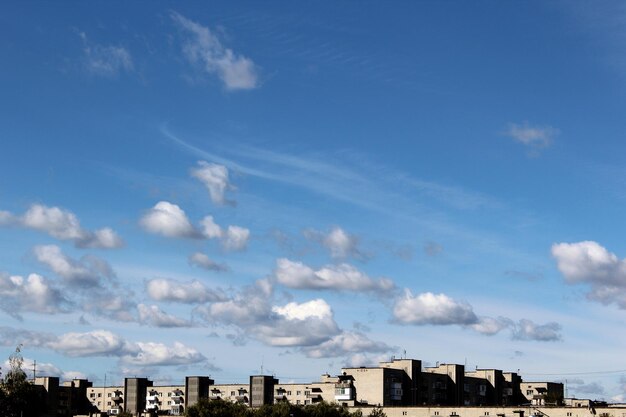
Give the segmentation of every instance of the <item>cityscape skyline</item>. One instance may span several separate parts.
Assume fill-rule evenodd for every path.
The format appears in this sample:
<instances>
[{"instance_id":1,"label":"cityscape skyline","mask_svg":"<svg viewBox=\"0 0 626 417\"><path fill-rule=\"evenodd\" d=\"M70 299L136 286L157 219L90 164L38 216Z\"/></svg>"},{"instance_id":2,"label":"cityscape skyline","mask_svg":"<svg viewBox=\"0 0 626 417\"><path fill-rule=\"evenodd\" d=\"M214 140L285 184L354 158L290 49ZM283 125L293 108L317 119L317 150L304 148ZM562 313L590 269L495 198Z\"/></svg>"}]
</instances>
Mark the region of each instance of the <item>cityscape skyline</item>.
<instances>
[{"instance_id":1,"label":"cityscape skyline","mask_svg":"<svg viewBox=\"0 0 626 417\"><path fill-rule=\"evenodd\" d=\"M44 375L89 378L95 385L148 374L156 383L179 379L191 372L230 382L263 372L287 381L311 381L334 369L371 365L393 357L416 357L433 366L438 361L517 372L532 379L566 382L570 395L626 403L626 312L626 245L622 221L624 205L624 30L626 8L619 2L422 2L260 3L218 1L204 4L157 1L148 5L117 2L5 3L0 18L1 87L0 118L0 364L22 343L30 378L33 359Z\"/></svg>"}]
</instances>

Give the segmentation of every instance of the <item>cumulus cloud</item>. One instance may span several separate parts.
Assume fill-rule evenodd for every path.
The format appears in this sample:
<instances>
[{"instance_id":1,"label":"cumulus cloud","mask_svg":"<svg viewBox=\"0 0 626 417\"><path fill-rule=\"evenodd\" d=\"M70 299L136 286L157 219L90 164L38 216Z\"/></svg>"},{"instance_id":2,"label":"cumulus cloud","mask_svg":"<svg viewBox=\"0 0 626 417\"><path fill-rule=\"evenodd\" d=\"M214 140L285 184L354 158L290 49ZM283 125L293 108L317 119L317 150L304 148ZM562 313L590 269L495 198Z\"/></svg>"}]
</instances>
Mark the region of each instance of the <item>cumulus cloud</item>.
<instances>
[{"instance_id":1,"label":"cumulus cloud","mask_svg":"<svg viewBox=\"0 0 626 417\"><path fill-rule=\"evenodd\" d=\"M352 266L344 263L337 265L328 265L316 271L300 262L296 262L283 258L277 260L274 276L277 282L285 286L298 289L339 290L362 292L389 293L395 289L395 285L392 280L385 278L373 279Z\"/></svg>"},{"instance_id":2,"label":"cumulus cloud","mask_svg":"<svg viewBox=\"0 0 626 417\"><path fill-rule=\"evenodd\" d=\"M513 327L513 320L503 317L494 318L488 317L480 317L477 322L469 325L469 327L479 333L486 335L494 335L505 329Z\"/></svg>"},{"instance_id":3,"label":"cumulus cloud","mask_svg":"<svg viewBox=\"0 0 626 417\"><path fill-rule=\"evenodd\" d=\"M142 366L176 366L194 364L204 362L208 359L198 351L179 342L174 342L171 347L161 343L143 342L136 343L138 351L132 354L125 355L121 358L121 362L133 365Z\"/></svg>"},{"instance_id":4,"label":"cumulus cloud","mask_svg":"<svg viewBox=\"0 0 626 417\"><path fill-rule=\"evenodd\" d=\"M228 226L226 233L222 241L222 246L227 250L240 251L246 249L250 237L250 233L249 229L237 226Z\"/></svg>"},{"instance_id":5,"label":"cumulus cloud","mask_svg":"<svg viewBox=\"0 0 626 417\"><path fill-rule=\"evenodd\" d=\"M606 394L603 386L597 382L585 383L585 381L581 379L571 378L565 381L568 386L569 391L584 395L596 395L600 396Z\"/></svg>"},{"instance_id":6,"label":"cumulus cloud","mask_svg":"<svg viewBox=\"0 0 626 417\"><path fill-rule=\"evenodd\" d=\"M429 324L434 325L470 325L475 324L479 321L472 308L468 303L456 301L444 294L434 294L430 292L422 293L414 296L410 290L406 289L404 295L396 300L393 310L394 319L399 323L404 324L425 325Z\"/></svg>"},{"instance_id":7,"label":"cumulus cloud","mask_svg":"<svg viewBox=\"0 0 626 417\"><path fill-rule=\"evenodd\" d=\"M171 279L159 278L146 281L146 290L151 299L158 301L165 301L192 304L195 303L202 303L220 301L227 299L221 290L213 290L208 288L203 284L196 280L188 282L183 282Z\"/></svg>"},{"instance_id":8,"label":"cumulus cloud","mask_svg":"<svg viewBox=\"0 0 626 417\"><path fill-rule=\"evenodd\" d=\"M226 191L235 189L233 185L229 182L229 175L228 170L225 166L213 163L209 163L205 161L198 161L198 167L190 169L191 176L202 182L209 192L210 197L213 203L220 205L229 204L233 205L236 203L225 198Z\"/></svg>"},{"instance_id":9,"label":"cumulus cloud","mask_svg":"<svg viewBox=\"0 0 626 417\"><path fill-rule=\"evenodd\" d=\"M532 153L536 154L542 149L550 146L556 136L560 134L560 130L549 126L532 126L525 122L521 124L510 123L504 134L509 137L531 149Z\"/></svg>"},{"instance_id":10,"label":"cumulus cloud","mask_svg":"<svg viewBox=\"0 0 626 417\"><path fill-rule=\"evenodd\" d=\"M367 353L385 353L394 349L383 342L377 342L370 339L364 334L360 332L349 332L345 331L322 343L317 346L304 348L303 351L308 357L315 358L326 358L331 357L344 356L352 354L363 355ZM360 357L358 361L363 362L364 357Z\"/></svg>"},{"instance_id":11,"label":"cumulus cloud","mask_svg":"<svg viewBox=\"0 0 626 417\"><path fill-rule=\"evenodd\" d=\"M471 305L465 302L461 302L453 299L444 294L434 294L430 292L422 293L414 296L410 290L405 289L404 295L395 300L393 311L394 322L401 324L424 325L459 325L487 336L495 335L506 329L510 330L512 339L516 340L537 341L556 341L561 340L560 330L561 326L555 322L539 324L527 319L521 319L516 322L510 318L504 317L493 318L484 316L479 317L475 314Z\"/></svg>"},{"instance_id":12,"label":"cumulus cloud","mask_svg":"<svg viewBox=\"0 0 626 417\"><path fill-rule=\"evenodd\" d=\"M585 284L590 286L590 290L587 294L588 299L599 302L606 305L614 303L621 309L626 309L626 260L621 259L596 242L592 241L584 241L573 243L560 243L552 245L552 256L556 259L558 268L568 284Z\"/></svg>"},{"instance_id":13,"label":"cumulus cloud","mask_svg":"<svg viewBox=\"0 0 626 417\"><path fill-rule=\"evenodd\" d=\"M33 312L45 314L53 314L63 312L67 312L70 302L65 298L60 290L56 288L43 276L36 274L31 274L26 278L19 276L12 276L0 273L0 309L12 316L21 320L21 313L26 312Z\"/></svg>"},{"instance_id":14,"label":"cumulus cloud","mask_svg":"<svg viewBox=\"0 0 626 417\"><path fill-rule=\"evenodd\" d=\"M140 225L148 232L174 238L215 239L220 239L221 246L226 250L230 250L237 251L245 249L250 237L250 231L245 228L231 225L224 231L214 220L212 216L205 216L200 222L200 226L196 227L192 224L184 211L178 205L164 201L160 201L152 208L146 211L139 221Z\"/></svg>"},{"instance_id":15,"label":"cumulus cloud","mask_svg":"<svg viewBox=\"0 0 626 417\"><path fill-rule=\"evenodd\" d=\"M85 33L81 32L79 35L83 42L84 64L87 71L98 76L113 77L117 76L121 72L131 72L134 68L132 57L129 51L125 48L120 46L106 45L100 45L89 41Z\"/></svg>"},{"instance_id":16,"label":"cumulus cloud","mask_svg":"<svg viewBox=\"0 0 626 417\"><path fill-rule=\"evenodd\" d=\"M117 357L121 363L142 366L173 366L195 364L207 361L206 357L196 350L176 341L170 346L161 343L147 342L131 342L116 334L106 330L96 330L82 333L72 332L63 334L59 336L49 333L42 333L6 327L0 327L0 344L7 346L7 341L12 347L16 341L23 341L25 346L44 348L52 349L64 355L72 357Z\"/></svg>"},{"instance_id":17,"label":"cumulus cloud","mask_svg":"<svg viewBox=\"0 0 626 417\"><path fill-rule=\"evenodd\" d=\"M63 334L56 339L47 343L47 347L69 356L77 357L92 356L118 356L138 353L138 349L120 336L105 330L97 330L80 334L74 332Z\"/></svg>"},{"instance_id":18,"label":"cumulus cloud","mask_svg":"<svg viewBox=\"0 0 626 417\"><path fill-rule=\"evenodd\" d=\"M319 243L329 250L331 257L338 259L345 259L349 257L360 259L366 259L367 257L359 248L359 239L354 235L350 234L340 227L333 227L330 231L326 233L312 229L308 229L303 232L305 237L308 239Z\"/></svg>"},{"instance_id":19,"label":"cumulus cloud","mask_svg":"<svg viewBox=\"0 0 626 417\"><path fill-rule=\"evenodd\" d=\"M219 321L247 325L247 330L252 332L256 338L271 346L284 346L295 347L316 345L339 333L339 329L334 319L330 306L322 298L302 303L290 303L284 306L276 306L270 307L261 300L254 300L249 307L244 300L240 299L226 302L213 304L210 309L211 314ZM243 317L243 313L248 311L252 314L253 323ZM258 314L259 310L269 314L265 316ZM239 321L235 323L229 316Z\"/></svg>"},{"instance_id":20,"label":"cumulus cloud","mask_svg":"<svg viewBox=\"0 0 626 417\"><path fill-rule=\"evenodd\" d=\"M218 263L210 259L205 253L195 252L189 256L188 261L190 265L194 266L211 271L221 272L226 271L229 269L227 265L223 263Z\"/></svg>"},{"instance_id":21,"label":"cumulus cloud","mask_svg":"<svg viewBox=\"0 0 626 417\"><path fill-rule=\"evenodd\" d=\"M54 245L41 245L33 247L33 252L36 260L48 268L63 279L65 283L71 286L82 287L92 287L101 286L104 280L111 280L115 275L109 264L105 261L92 255L83 256L79 261L73 259L64 254L58 246Z\"/></svg>"},{"instance_id":22,"label":"cumulus cloud","mask_svg":"<svg viewBox=\"0 0 626 417\"><path fill-rule=\"evenodd\" d=\"M51 236L60 240L69 240L73 241L75 246L81 248L99 248L108 249L121 247L124 243L122 239L110 228L106 228L90 231L82 228L80 222L75 214L67 210L57 207L50 207L39 204L34 204L21 216L14 215L9 212L5 211L0 212L0 226L18 226L28 228L46 233Z\"/></svg>"},{"instance_id":23,"label":"cumulus cloud","mask_svg":"<svg viewBox=\"0 0 626 417\"><path fill-rule=\"evenodd\" d=\"M232 327L239 333L258 340L270 346L299 347L317 345L340 333L340 329L334 319L332 310L326 301L317 299L301 303L292 302L285 305L272 305L267 289L261 282L254 286L246 288L232 298L224 301L198 307L195 311L210 324L228 326Z\"/></svg>"},{"instance_id":24,"label":"cumulus cloud","mask_svg":"<svg viewBox=\"0 0 626 417\"><path fill-rule=\"evenodd\" d=\"M258 86L257 72L256 67L252 60L236 53L231 49L223 46L221 41L209 28L188 19L176 12L172 12L171 17L177 26L188 36L183 43L183 52L188 61L192 64L200 66L203 71L211 75L216 74L224 84L226 88L230 90L252 89Z\"/></svg>"},{"instance_id":25,"label":"cumulus cloud","mask_svg":"<svg viewBox=\"0 0 626 417\"><path fill-rule=\"evenodd\" d=\"M133 292L128 289L124 289L120 295L120 289L101 288L89 289L89 291L85 296L81 306L84 311L94 315L105 317L114 320L124 322L131 322L136 320L134 313L136 307L136 303L133 299Z\"/></svg>"},{"instance_id":26,"label":"cumulus cloud","mask_svg":"<svg viewBox=\"0 0 626 417\"><path fill-rule=\"evenodd\" d=\"M166 201L160 201L152 208L146 211L140 220L140 225L147 231L151 233L158 234L168 237L173 237L198 238L201 236L191 223L184 211L178 205L170 203Z\"/></svg>"},{"instance_id":27,"label":"cumulus cloud","mask_svg":"<svg viewBox=\"0 0 626 417\"><path fill-rule=\"evenodd\" d=\"M533 322L533 321L525 319L521 319L515 326L513 330L513 339L517 340L548 341L556 341L561 340L561 335L560 333L561 327L557 322L552 322L541 325Z\"/></svg>"},{"instance_id":28,"label":"cumulus cloud","mask_svg":"<svg viewBox=\"0 0 626 417\"><path fill-rule=\"evenodd\" d=\"M138 304L139 323L155 327L162 327L166 328L173 327L190 327L191 323L187 320L168 314L155 305Z\"/></svg>"}]
</instances>

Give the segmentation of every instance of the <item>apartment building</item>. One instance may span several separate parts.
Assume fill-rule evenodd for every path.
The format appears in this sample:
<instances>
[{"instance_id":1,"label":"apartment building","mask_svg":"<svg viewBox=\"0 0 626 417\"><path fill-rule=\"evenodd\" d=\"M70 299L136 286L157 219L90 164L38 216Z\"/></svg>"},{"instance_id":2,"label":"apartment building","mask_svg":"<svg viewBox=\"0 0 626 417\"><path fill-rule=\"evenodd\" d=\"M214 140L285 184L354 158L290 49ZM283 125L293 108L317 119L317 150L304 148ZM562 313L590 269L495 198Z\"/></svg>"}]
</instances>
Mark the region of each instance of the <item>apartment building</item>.
<instances>
[{"instance_id":1,"label":"apartment building","mask_svg":"<svg viewBox=\"0 0 626 417\"><path fill-rule=\"evenodd\" d=\"M555 404L563 400L563 384L554 382L523 382L521 385L521 391L528 403L535 405L540 405Z\"/></svg>"},{"instance_id":2,"label":"apartment building","mask_svg":"<svg viewBox=\"0 0 626 417\"><path fill-rule=\"evenodd\" d=\"M371 367L342 367L340 375L323 374L319 381L308 383L282 383L272 375L252 375L246 383L228 384L217 384L208 376L187 376L183 385L155 385L147 378L125 378L123 386L94 387L87 380L77 380L61 385L54 377L38 378L36 382L50 407L60 410L59 416L69 416L71 412L84 410L97 411L112 415L127 411L136 416L154 415L183 415L187 407L193 405L203 398L239 403L254 407L286 401L296 405L311 405L322 401L333 402L350 407L380 406L385 407L464 407L471 406L490 407L524 405L543 406L563 397L563 384L551 382L524 382L517 373L491 369L477 369L468 372L463 365L439 363L434 366L422 368L421 360L394 358Z\"/></svg>"}]
</instances>

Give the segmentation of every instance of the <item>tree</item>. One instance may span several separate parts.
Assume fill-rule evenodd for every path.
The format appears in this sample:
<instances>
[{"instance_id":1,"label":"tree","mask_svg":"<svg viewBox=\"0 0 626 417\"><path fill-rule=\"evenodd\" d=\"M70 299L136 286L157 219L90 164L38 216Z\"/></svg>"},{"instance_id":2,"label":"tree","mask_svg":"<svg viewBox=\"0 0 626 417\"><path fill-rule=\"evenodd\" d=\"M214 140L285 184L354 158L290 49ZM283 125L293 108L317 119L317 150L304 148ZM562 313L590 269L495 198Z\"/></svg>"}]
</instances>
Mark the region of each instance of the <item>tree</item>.
<instances>
[{"instance_id":1,"label":"tree","mask_svg":"<svg viewBox=\"0 0 626 417\"><path fill-rule=\"evenodd\" d=\"M9 370L0 381L0 409L3 409L3 417L35 417L39 415L42 410L42 401L37 401L37 391L33 385L27 380L27 375L22 369L24 361L21 352L21 345L16 347L15 351L9 358Z\"/></svg>"},{"instance_id":2,"label":"tree","mask_svg":"<svg viewBox=\"0 0 626 417\"><path fill-rule=\"evenodd\" d=\"M381 407L376 407L369 413L368 417L386 417L386 415L382 409Z\"/></svg>"},{"instance_id":3,"label":"tree","mask_svg":"<svg viewBox=\"0 0 626 417\"><path fill-rule=\"evenodd\" d=\"M190 417L251 417L252 415L251 410L245 405L222 400L211 400L204 398L199 400L196 404L187 408L185 412L185 416Z\"/></svg>"}]
</instances>

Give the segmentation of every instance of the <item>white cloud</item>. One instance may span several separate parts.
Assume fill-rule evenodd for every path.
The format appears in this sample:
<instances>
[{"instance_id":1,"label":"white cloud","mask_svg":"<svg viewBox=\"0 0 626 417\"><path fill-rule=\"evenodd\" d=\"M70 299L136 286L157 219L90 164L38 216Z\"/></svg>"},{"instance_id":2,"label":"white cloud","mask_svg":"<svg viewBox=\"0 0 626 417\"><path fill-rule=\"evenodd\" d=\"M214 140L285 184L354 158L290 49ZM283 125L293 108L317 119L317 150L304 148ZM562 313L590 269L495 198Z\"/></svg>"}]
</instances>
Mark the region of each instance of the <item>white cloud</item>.
<instances>
[{"instance_id":1,"label":"white cloud","mask_svg":"<svg viewBox=\"0 0 626 417\"><path fill-rule=\"evenodd\" d=\"M131 72L134 68L132 57L129 51L125 48L120 46L104 45L100 45L89 41L85 33L81 32L79 35L83 41L84 63L86 68L90 73L101 76L110 77L116 76L121 72Z\"/></svg>"},{"instance_id":2,"label":"white cloud","mask_svg":"<svg viewBox=\"0 0 626 417\"><path fill-rule=\"evenodd\" d=\"M240 251L246 249L250 237L250 233L249 229L237 226L228 226L226 233L222 240L222 245L224 249L229 250L236 251Z\"/></svg>"},{"instance_id":3,"label":"white cloud","mask_svg":"<svg viewBox=\"0 0 626 417\"><path fill-rule=\"evenodd\" d=\"M60 336L55 340L46 344L51 348L59 352L69 356L79 357L86 356L116 356L132 354L136 354L139 350L127 342L121 337L109 331L101 330L97 330L85 333L67 333Z\"/></svg>"},{"instance_id":4,"label":"white cloud","mask_svg":"<svg viewBox=\"0 0 626 417\"><path fill-rule=\"evenodd\" d=\"M217 74L228 90L251 89L257 87L258 83L256 67L252 60L241 55L237 55L230 49L223 46L219 38L208 28L188 19L176 12L171 12L171 19L190 36L185 41L183 45L183 53L190 63L200 65L207 74Z\"/></svg>"},{"instance_id":5,"label":"white cloud","mask_svg":"<svg viewBox=\"0 0 626 417\"><path fill-rule=\"evenodd\" d=\"M494 335L505 329L510 328L513 324L512 320L504 317L493 318L489 317L480 317L476 323L469 325L469 327L479 333L486 335Z\"/></svg>"},{"instance_id":6,"label":"white cloud","mask_svg":"<svg viewBox=\"0 0 626 417\"><path fill-rule=\"evenodd\" d=\"M172 237L199 238L199 233L190 222L185 213L178 205L170 203L166 201L160 201L151 209L146 212L140 220L140 224L147 232L163 235L167 237Z\"/></svg>"},{"instance_id":7,"label":"white cloud","mask_svg":"<svg viewBox=\"0 0 626 417\"><path fill-rule=\"evenodd\" d=\"M6 211L0 212L0 226L20 226L43 232L60 240L70 240L74 241L75 246L81 248L99 248L108 249L121 247L124 243L122 239L110 228L105 228L93 231L86 230L82 228L76 214L58 207L50 207L38 204L34 204L21 216L16 216Z\"/></svg>"},{"instance_id":8,"label":"white cloud","mask_svg":"<svg viewBox=\"0 0 626 417\"><path fill-rule=\"evenodd\" d=\"M223 236L223 232L220 226L216 224L212 216L205 216L200 222L202 234L206 239L220 238Z\"/></svg>"},{"instance_id":9,"label":"white cloud","mask_svg":"<svg viewBox=\"0 0 626 417\"><path fill-rule=\"evenodd\" d=\"M119 288L109 289L104 288L90 289L83 300L82 307L84 311L96 315L123 322L132 322L136 320L134 313L136 307L136 303L133 299L133 293L128 289L120 290Z\"/></svg>"},{"instance_id":10,"label":"white cloud","mask_svg":"<svg viewBox=\"0 0 626 417\"><path fill-rule=\"evenodd\" d=\"M523 319L516 323L513 333L513 339L518 340L547 341L557 341L562 339L560 333L561 327L558 323L552 322L541 325L526 319Z\"/></svg>"},{"instance_id":11,"label":"white cloud","mask_svg":"<svg viewBox=\"0 0 626 417\"><path fill-rule=\"evenodd\" d=\"M158 278L150 280L146 282L146 289L151 299L158 301L166 301L184 303L201 303L225 300L225 295L219 290L212 290L204 286L205 285L198 281L183 282L171 279Z\"/></svg>"},{"instance_id":12,"label":"white cloud","mask_svg":"<svg viewBox=\"0 0 626 417\"><path fill-rule=\"evenodd\" d=\"M110 228L102 228L86 234L84 237L76 242L76 246L82 248L118 248L123 246L123 240Z\"/></svg>"},{"instance_id":13,"label":"white cloud","mask_svg":"<svg viewBox=\"0 0 626 417\"><path fill-rule=\"evenodd\" d=\"M101 286L105 279L112 279L115 275L112 269L107 262L92 255L83 256L79 261L73 259L64 254L58 246L54 245L42 245L34 247L33 252L35 257L38 261L46 266L53 272L64 279L64 282L69 285L79 287L90 287Z\"/></svg>"},{"instance_id":14,"label":"white cloud","mask_svg":"<svg viewBox=\"0 0 626 417\"><path fill-rule=\"evenodd\" d=\"M187 320L182 319L168 314L161 310L158 306L154 305L149 306L144 304L138 304L139 323L156 327L190 327L191 323Z\"/></svg>"},{"instance_id":15,"label":"white cloud","mask_svg":"<svg viewBox=\"0 0 626 417\"><path fill-rule=\"evenodd\" d=\"M504 134L530 148L535 152L551 145L555 137L560 134L560 130L549 126L531 126L526 122L520 124L510 123Z\"/></svg>"},{"instance_id":16,"label":"white cloud","mask_svg":"<svg viewBox=\"0 0 626 417\"><path fill-rule=\"evenodd\" d=\"M33 312L45 314L52 314L68 311L69 301L62 295L61 291L53 287L49 281L43 276L36 274L31 274L26 278L19 276L11 276L0 273L0 308L8 314L21 319L20 312Z\"/></svg>"},{"instance_id":17,"label":"white cloud","mask_svg":"<svg viewBox=\"0 0 626 417\"><path fill-rule=\"evenodd\" d=\"M209 163L205 161L198 161L199 166L190 170L191 175L202 182L209 192L212 202L219 205L230 204L234 204L234 201L225 200L225 192L228 190L233 190L234 186L229 182L229 175L228 170L225 166L213 163Z\"/></svg>"},{"instance_id":18,"label":"white cloud","mask_svg":"<svg viewBox=\"0 0 626 417\"><path fill-rule=\"evenodd\" d=\"M0 327L0 345L9 346L14 346L15 342L23 342L26 346L52 349L62 354L72 357L89 357L94 356L117 357L121 363L143 366L166 366L195 364L207 361L206 357L196 350L176 341L171 347L161 343L149 342L130 342L118 335L109 331L101 329L83 333L71 332L57 336L47 333L34 332L21 329L15 329L7 327Z\"/></svg>"},{"instance_id":19,"label":"white cloud","mask_svg":"<svg viewBox=\"0 0 626 417\"><path fill-rule=\"evenodd\" d=\"M270 346L287 346L294 347L313 346L323 342L340 333L340 330L335 322L331 308L324 300L318 299L302 303L289 303L283 306L273 306L261 288L255 286L247 289L230 300L215 303L197 308L197 312L203 316L210 324L232 326L243 335L254 338Z\"/></svg>"},{"instance_id":20,"label":"white cloud","mask_svg":"<svg viewBox=\"0 0 626 417\"><path fill-rule=\"evenodd\" d=\"M218 263L210 259L205 253L195 252L189 256L188 262L191 265L211 271L221 272L229 269L227 265L222 263Z\"/></svg>"},{"instance_id":21,"label":"white cloud","mask_svg":"<svg viewBox=\"0 0 626 417\"><path fill-rule=\"evenodd\" d=\"M316 230L310 229L304 231L304 236L308 239L321 243L326 248L330 251L331 256L336 259L345 259L349 257L360 259L367 258L358 247L359 239L355 236L348 233L340 227L333 227L327 234Z\"/></svg>"},{"instance_id":22,"label":"white cloud","mask_svg":"<svg viewBox=\"0 0 626 417\"><path fill-rule=\"evenodd\" d=\"M161 343L145 342L136 343L139 352L126 355L121 358L121 362L138 366L174 366L194 364L204 362L208 359L197 350L186 346L179 342L174 342L171 347Z\"/></svg>"},{"instance_id":23,"label":"white cloud","mask_svg":"<svg viewBox=\"0 0 626 417\"><path fill-rule=\"evenodd\" d=\"M430 292L422 293L414 297L410 290L406 289L404 295L396 300L393 311L394 318L398 322L404 324L425 325L429 324L434 325L450 325L454 324L463 325L470 325L478 322L478 318L469 304L462 302L458 302L449 297L444 294L434 294Z\"/></svg>"},{"instance_id":24,"label":"white cloud","mask_svg":"<svg viewBox=\"0 0 626 417\"><path fill-rule=\"evenodd\" d=\"M250 237L250 231L245 228L231 225L224 231L214 220L212 216L205 216L200 222L200 228L194 227L184 211L178 205L170 203L166 201L160 201L152 208L146 211L140 220L140 225L148 232L174 238L219 239L223 249L236 251L245 249Z\"/></svg>"},{"instance_id":25,"label":"white cloud","mask_svg":"<svg viewBox=\"0 0 626 417\"><path fill-rule=\"evenodd\" d=\"M552 256L556 259L558 268L568 284L588 284L591 288L587 295L588 299L605 304L615 303L620 309L626 309L626 260L620 259L595 241L582 241L574 243L560 243L552 245Z\"/></svg>"},{"instance_id":26,"label":"white cloud","mask_svg":"<svg viewBox=\"0 0 626 417\"><path fill-rule=\"evenodd\" d=\"M360 365L369 360L365 357L364 353L382 353L391 351L393 348L382 342L371 341L365 334L358 332L347 332L345 331L316 346L302 349L308 357L315 358L323 358L343 356L351 354L362 355L362 356L351 358L361 363Z\"/></svg>"},{"instance_id":27,"label":"white cloud","mask_svg":"<svg viewBox=\"0 0 626 417\"><path fill-rule=\"evenodd\" d=\"M340 290L364 292L388 293L396 288L393 281L387 278L382 278L375 280L369 277L354 267L348 264L328 265L316 271L300 262L296 262L283 258L277 260L276 269L274 275L277 282L290 288L305 289L319 289Z\"/></svg>"}]
</instances>

